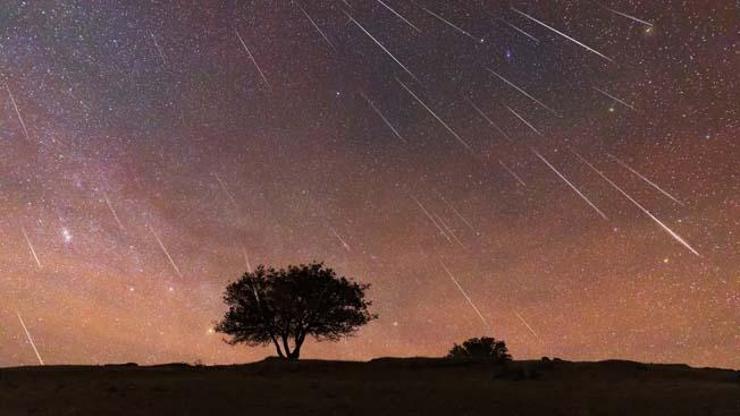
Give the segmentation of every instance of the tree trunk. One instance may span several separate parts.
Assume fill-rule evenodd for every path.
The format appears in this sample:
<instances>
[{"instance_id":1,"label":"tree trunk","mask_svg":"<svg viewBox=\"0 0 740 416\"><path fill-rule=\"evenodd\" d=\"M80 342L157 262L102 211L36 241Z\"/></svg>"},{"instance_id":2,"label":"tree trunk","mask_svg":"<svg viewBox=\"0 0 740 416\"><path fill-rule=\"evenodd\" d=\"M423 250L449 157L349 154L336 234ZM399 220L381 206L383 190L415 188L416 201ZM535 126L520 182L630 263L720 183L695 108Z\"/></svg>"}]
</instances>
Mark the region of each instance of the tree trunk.
<instances>
[{"instance_id":1,"label":"tree trunk","mask_svg":"<svg viewBox=\"0 0 740 416\"><path fill-rule=\"evenodd\" d=\"M293 353L294 352L291 352L289 347L288 336L285 335L281 337L284 351L286 356L282 358L292 359Z\"/></svg>"},{"instance_id":2,"label":"tree trunk","mask_svg":"<svg viewBox=\"0 0 740 416\"><path fill-rule=\"evenodd\" d=\"M298 360L300 355L300 349L301 348L297 347L288 355L288 359L291 360Z\"/></svg>"},{"instance_id":3,"label":"tree trunk","mask_svg":"<svg viewBox=\"0 0 740 416\"><path fill-rule=\"evenodd\" d=\"M275 337L271 336L273 342L279 357L282 358L286 358L285 355L281 349Z\"/></svg>"},{"instance_id":4,"label":"tree trunk","mask_svg":"<svg viewBox=\"0 0 740 416\"><path fill-rule=\"evenodd\" d=\"M305 339L305 334L301 333L296 336L295 341L295 345L293 350L289 356L288 359L298 360L300 355L300 351L303 343Z\"/></svg>"}]
</instances>

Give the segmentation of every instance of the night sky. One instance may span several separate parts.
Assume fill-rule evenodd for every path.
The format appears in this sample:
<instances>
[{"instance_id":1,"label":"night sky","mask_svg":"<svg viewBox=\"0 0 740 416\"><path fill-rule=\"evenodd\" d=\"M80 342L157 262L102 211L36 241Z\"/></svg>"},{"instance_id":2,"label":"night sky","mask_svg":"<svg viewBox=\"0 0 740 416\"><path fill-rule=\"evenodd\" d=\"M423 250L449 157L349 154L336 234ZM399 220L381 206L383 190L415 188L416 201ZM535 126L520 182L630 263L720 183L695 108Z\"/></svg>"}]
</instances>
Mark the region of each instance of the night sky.
<instances>
[{"instance_id":1,"label":"night sky","mask_svg":"<svg viewBox=\"0 0 740 416\"><path fill-rule=\"evenodd\" d=\"M0 366L71 363L202 361L209 364L252 361L274 353L270 348L230 347L211 329L226 309L220 299L225 285L259 263L278 266L323 259L340 273L373 284L369 294L380 317L347 341L305 345L304 356L343 359L444 354L454 342L485 334L505 339L514 358L549 356L582 360L617 358L740 368L740 214L737 13L734 1L422 1L392 0L88 2L84 1L0 1Z\"/></svg>"}]
</instances>

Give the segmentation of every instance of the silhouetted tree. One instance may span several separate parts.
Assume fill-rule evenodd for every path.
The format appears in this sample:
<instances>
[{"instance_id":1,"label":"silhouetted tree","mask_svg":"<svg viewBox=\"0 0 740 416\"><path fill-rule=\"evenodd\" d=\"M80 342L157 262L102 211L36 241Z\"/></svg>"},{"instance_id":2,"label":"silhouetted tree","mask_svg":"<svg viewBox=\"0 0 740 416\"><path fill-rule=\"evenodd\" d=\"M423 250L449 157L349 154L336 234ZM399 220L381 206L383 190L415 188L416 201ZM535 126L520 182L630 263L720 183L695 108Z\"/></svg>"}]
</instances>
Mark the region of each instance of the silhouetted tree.
<instances>
[{"instance_id":1,"label":"silhouetted tree","mask_svg":"<svg viewBox=\"0 0 740 416\"><path fill-rule=\"evenodd\" d=\"M253 346L273 343L279 357L298 360L301 348L308 335L319 341L327 340L334 341L354 333L359 327L378 317L367 310L372 303L364 298L369 285L356 283L342 276L337 276L335 272L321 263L315 262L307 265L291 266L285 269L266 268L260 265L254 272L246 273L237 281L231 283L227 286L223 299L229 309L222 320L216 326L214 330L232 336L227 342L233 345L243 343Z\"/></svg>"},{"instance_id":2,"label":"silhouetted tree","mask_svg":"<svg viewBox=\"0 0 740 416\"><path fill-rule=\"evenodd\" d=\"M504 341L495 339L490 337L483 337L479 338L471 338L463 342L462 345L455 344L448 354L448 358L463 358L490 359L499 362L505 362L510 361L512 357L508 354L508 350Z\"/></svg>"}]
</instances>

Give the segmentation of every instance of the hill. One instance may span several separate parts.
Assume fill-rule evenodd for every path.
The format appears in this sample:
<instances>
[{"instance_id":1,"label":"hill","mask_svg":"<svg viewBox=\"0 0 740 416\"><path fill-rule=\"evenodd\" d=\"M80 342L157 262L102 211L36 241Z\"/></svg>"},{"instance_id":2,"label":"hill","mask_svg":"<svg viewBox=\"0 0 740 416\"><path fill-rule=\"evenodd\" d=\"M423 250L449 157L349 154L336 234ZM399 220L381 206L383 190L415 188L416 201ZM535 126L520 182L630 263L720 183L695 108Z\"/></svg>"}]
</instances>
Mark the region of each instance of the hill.
<instances>
[{"instance_id":1,"label":"hill","mask_svg":"<svg viewBox=\"0 0 740 416\"><path fill-rule=\"evenodd\" d=\"M740 415L740 386L737 370L697 369L682 365L659 365L620 361L586 362L544 361L522 361L511 363L506 370L481 362L425 358L385 358L364 362L313 361L287 362L270 359L251 364L227 366L194 366L179 364L142 367L134 365L18 367L0 369L0 415L215 415L219 414L272 415L492 415Z\"/></svg>"}]
</instances>

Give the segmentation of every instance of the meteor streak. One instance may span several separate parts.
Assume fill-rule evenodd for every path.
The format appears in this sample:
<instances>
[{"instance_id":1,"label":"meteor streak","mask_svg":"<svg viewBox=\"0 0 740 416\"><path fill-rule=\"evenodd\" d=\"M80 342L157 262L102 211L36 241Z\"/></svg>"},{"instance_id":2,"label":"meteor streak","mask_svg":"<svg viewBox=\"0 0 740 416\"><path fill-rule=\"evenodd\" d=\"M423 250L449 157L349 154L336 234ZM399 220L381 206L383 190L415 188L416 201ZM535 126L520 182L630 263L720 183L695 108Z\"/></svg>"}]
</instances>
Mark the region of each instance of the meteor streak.
<instances>
[{"instance_id":1,"label":"meteor streak","mask_svg":"<svg viewBox=\"0 0 740 416\"><path fill-rule=\"evenodd\" d=\"M346 249L348 252L352 250L351 249L349 245L339 234L333 227L329 227L331 231L334 235L341 243L344 249Z\"/></svg>"},{"instance_id":2,"label":"meteor streak","mask_svg":"<svg viewBox=\"0 0 740 416\"><path fill-rule=\"evenodd\" d=\"M439 224L431 214L422 204L418 199L411 195L410 194L410 198L416 203L426 216L435 226L438 230L441 235L450 243L452 243L452 241L443 228Z\"/></svg>"},{"instance_id":3,"label":"meteor streak","mask_svg":"<svg viewBox=\"0 0 740 416\"><path fill-rule=\"evenodd\" d=\"M655 26L651 23L633 16L616 10L608 7L604 5L601 5L603 8L615 14L629 19L647 26L650 27Z\"/></svg>"},{"instance_id":4,"label":"meteor streak","mask_svg":"<svg viewBox=\"0 0 740 416\"><path fill-rule=\"evenodd\" d=\"M265 75L256 60L238 31L235 28L235 32L237 37L244 49L247 53L250 59L258 71L259 74L269 90L271 90L271 86Z\"/></svg>"},{"instance_id":5,"label":"meteor streak","mask_svg":"<svg viewBox=\"0 0 740 416\"><path fill-rule=\"evenodd\" d=\"M24 227L21 227L22 232L25 239L32 255L36 263L38 268L41 269L42 266L35 250L28 236Z\"/></svg>"},{"instance_id":6,"label":"meteor streak","mask_svg":"<svg viewBox=\"0 0 740 416\"><path fill-rule=\"evenodd\" d=\"M324 40L331 48L332 50L336 50L333 44L327 36L321 29L314 20L307 12L299 3L294 1L293 3L298 7L311 24Z\"/></svg>"},{"instance_id":7,"label":"meteor streak","mask_svg":"<svg viewBox=\"0 0 740 416\"><path fill-rule=\"evenodd\" d=\"M541 136L544 135L538 130L529 122L514 110L508 106L506 105L504 106L515 116L537 134Z\"/></svg>"},{"instance_id":8,"label":"meteor streak","mask_svg":"<svg viewBox=\"0 0 740 416\"><path fill-rule=\"evenodd\" d=\"M476 42L483 43L485 39L481 38L477 38L468 32L436 13L422 6L418 6L427 13L434 17L438 20L452 28Z\"/></svg>"},{"instance_id":9,"label":"meteor streak","mask_svg":"<svg viewBox=\"0 0 740 416\"><path fill-rule=\"evenodd\" d=\"M602 172L584 158L574 151L570 151L576 155L579 159L593 170L631 202L656 223L673 238L698 257L701 257L701 254L693 248L690 244L656 217L648 210L628 194L620 187L610 179Z\"/></svg>"},{"instance_id":10,"label":"meteor streak","mask_svg":"<svg viewBox=\"0 0 740 416\"><path fill-rule=\"evenodd\" d=\"M390 122L385 116L375 105L364 93L359 93L365 100L371 108L383 121L389 129L393 132L396 137L404 143L407 143L405 139L401 135L398 131Z\"/></svg>"},{"instance_id":11,"label":"meteor streak","mask_svg":"<svg viewBox=\"0 0 740 416\"><path fill-rule=\"evenodd\" d=\"M593 203L574 185L563 175L548 161L538 152L534 149L530 148L531 151L541 160L559 177L574 191L598 213L603 219L608 220L608 217Z\"/></svg>"},{"instance_id":12,"label":"meteor streak","mask_svg":"<svg viewBox=\"0 0 740 416\"><path fill-rule=\"evenodd\" d=\"M623 105L633 110L635 110L635 108L631 105L622 100L617 97L612 95L607 92L596 87L592 87L593 89L602 94Z\"/></svg>"},{"instance_id":13,"label":"meteor streak","mask_svg":"<svg viewBox=\"0 0 740 416\"><path fill-rule=\"evenodd\" d=\"M167 66L167 61L164 53L157 40L155 36L151 31L150 35L153 41L154 45L157 50L160 57L162 61L163 65Z\"/></svg>"},{"instance_id":14,"label":"meteor streak","mask_svg":"<svg viewBox=\"0 0 740 416\"><path fill-rule=\"evenodd\" d=\"M420 33L422 31L407 19L391 7L381 0L377 0L380 4L390 11L400 19L415 30Z\"/></svg>"},{"instance_id":15,"label":"meteor streak","mask_svg":"<svg viewBox=\"0 0 740 416\"><path fill-rule=\"evenodd\" d=\"M529 331L531 333L539 340L540 339L538 335L532 328L517 311L514 310L514 313L517 317L526 327Z\"/></svg>"},{"instance_id":16,"label":"meteor streak","mask_svg":"<svg viewBox=\"0 0 740 416\"><path fill-rule=\"evenodd\" d=\"M19 121L22 127L26 140L30 141L30 137L25 123L23 117L22 117L16 102L12 93L9 87L10 86L6 84L6 89L10 98L12 104L17 115Z\"/></svg>"},{"instance_id":17,"label":"meteor streak","mask_svg":"<svg viewBox=\"0 0 740 416\"><path fill-rule=\"evenodd\" d=\"M452 237L458 245L460 245L463 249L467 249L465 245L462 242L457 236L450 226L437 214L435 212L435 216L438 221L448 233L448 234L452 236Z\"/></svg>"},{"instance_id":18,"label":"meteor streak","mask_svg":"<svg viewBox=\"0 0 740 416\"><path fill-rule=\"evenodd\" d=\"M437 193L440 198L455 214L474 234L478 235L479 233L478 232L468 220L445 198L444 197L441 193L437 191Z\"/></svg>"},{"instance_id":19,"label":"meteor streak","mask_svg":"<svg viewBox=\"0 0 740 416\"><path fill-rule=\"evenodd\" d=\"M560 116L556 111L522 89L499 74L492 70L488 68L485 69L513 88L528 98L532 100L548 111L557 116Z\"/></svg>"},{"instance_id":20,"label":"meteor streak","mask_svg":"<svg viewBox=\"0 0 740 416\"><path fill-rule=\"evenodd\" d=\"M466 101L471 105L478 114L503 136L508 141L513 143L513 141L505 131L504 131L485 113L469 98L465 97Z\"/></svg>"},{"instance_id":21,"label":"meteor streak","mask_svg":"<svg viewBox=\"0 0 740 416\"><path fill-rule=\"evenodd\" d=\"M17 316L22 327L25 333L26 337L32 348L38 360L41 365L45 365L45 364L37 348L33 339L22 318L19 312L16 312Z\"/></svg>"},{"instance_id":22,"label":"meteor streak","mask_svg":"<svg viewBox=\"0 0 740 416\"><path fill-rule=\"evenodd\" d=\"M556 29L533 17L513 7L512 6L512 10L521 15L560 35L561 36L573 42L591 52L597 55L610 62L613 62L613 60L607 56L566 34Z\"/></svg>"},{"instance_id":23,"label":"meteor streak","mask_svg":"<svg viewBox=\"0 0 740 416\"><path fill-rule=\"evenodd\" d=\"M248 272L252 273L252 269L248 254L246 249L243 245L242 248L242 252L246 267Z\"/></svg>"},{"instance_id":24,"label":"meteor streak","mask_svg":"<svg viewBox=\"0 0 740 416\"><path fill-rule=\"evenodd\" d=\"M684 204L672 195L666 191L646 177L628 165L623 161L615 156L611 154L607 153L608 156L622 166L663 194L678 204L683 206Z\"/></svg>"},{"instance_id":25,"label":"meteor streak","mask_svg":"<svg viewBox=\"0 0 740 416\"><path fill-rule=\"evenodd\" d=\"M231 192L230 192L226 186L225 182L222 180L218 174L214 172L214 175L218 182L222 190L230 201L232 205L233 208L238 211L238 206L236 201L234 197Z\"/></svg>"},{"instance_id":26,"label":"meteor streak","mask_svg":"<svg viewBox=\"0 0 740 416\"><path fill-rule=\"evenodd\" d=\"M515 180L523 186L525 187L527 186L525 182L511 169L506 165L499 159L498 161L501 167L505 169Z\"/></svg>"},{"instance_id":27,"label":"meteor streak","mask_svg":"<svg viewBox=\"0 0 740 416\"><path fill-rule=\"evenodd\" d=\"M158 243L160 247L168 259L172 267L180 278L182 278L183 277L178 267L175 263L173 259L165 246L158 235L157 235L151 227L148 227L150 231L153 235Z\"/></svg>"},{"instance_id":28,"label":"meteor streak","mask_svg":"<svg viewBox=\"0 0 740 416\"><path fill-rule=\"evenodd\" d=\"M498 20L504 23L531 40L539 44L540 40L535 37L527 32L514 25L503 19L499 18L498 19Z\"/></svg>"},{"instance_id":29,"label":"meteor streak","mask_svg":"<svg viewBox=\"0 0 740 416\"><path fill-rule=\"evenodd\" d=\"M125 228L118 216L107 195L107 192L102 195L104 196L104 200L109 210L113 216L113 217L120 229L125 231Z\"/></svg>"},{"instance_id":30,"label":"meteor streak","mask_svg":"<svg viewBox=\"0 0 740 416\"><path fill-rule=\"evenodd\" d=\"M478 316L483 323L489 333L492 331L488 322L474 303L463 288L458 281L454 276L449 270L440 258L440 263L442 267L446 273L457 287L468 303Z\"/></svg>"},{"instance_id":31,"label":"meteor streak","mask_svg":"<svg viewBox=\"0 0 740 416\"><path fill-rule=\"evenodd\" d=\"M396 81L418 102L441 124L454 136L456 140L462 144L466 149L472 153L472 149L468 143L463 139L443 120L428 106L410 89L403 83L400 79L396 78Z\"/></svg>"},{"instance_id":32,"label":"meteor streak","mask_svg":"<svg viewBox=\"0 0 740 416\"><path fill-rule=\"evenodd\" d=\"M351 21L359 28L377 45L390 57L407 73L414 79L418 80L416 76L399 60L379 41L371 34L356 20L348 13L346 11L344 12Z\"/></svg>"}]
</instances>

